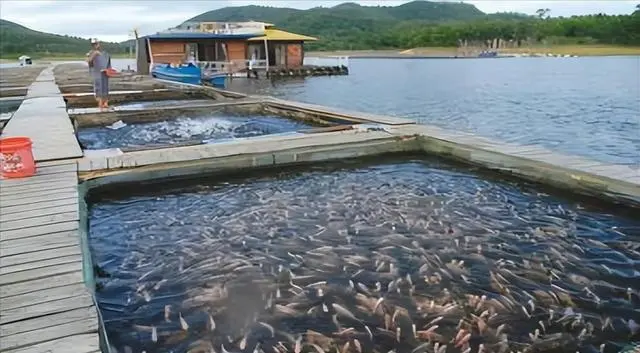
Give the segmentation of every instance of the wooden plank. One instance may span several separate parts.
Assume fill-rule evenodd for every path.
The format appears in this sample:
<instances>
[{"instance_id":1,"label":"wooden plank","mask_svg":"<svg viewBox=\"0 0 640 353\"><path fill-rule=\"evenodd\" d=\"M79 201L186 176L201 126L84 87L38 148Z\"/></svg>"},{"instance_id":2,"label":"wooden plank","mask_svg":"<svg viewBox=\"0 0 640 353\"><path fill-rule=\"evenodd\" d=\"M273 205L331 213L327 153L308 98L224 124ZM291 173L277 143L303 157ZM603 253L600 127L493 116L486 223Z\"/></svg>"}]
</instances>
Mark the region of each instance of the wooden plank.
<instances>
[{"instance_id":1,"label":"wooden plank","mask_svg":"<svg viewBox=\"0 0 640 353\"><path fill-rule=\"evenodd\" d=\"M200 99L195 105L193 100L185 100L183 104L178 104L171 106L155 106L151 107L143 106L116 106L107 111L96 108L81 108L69 109L68 114L75 119L82 118L83 115L88 115L109 116L116 115L120 112L125 112L129 113L136 112L146 112L151 111L160 113L170 111L177 110L200 109L221 107L235 105L239 103L231 101L227 102L218 102L208 99ZM261 102L257 100L247 100L242 102L242 104L255 104Z\"/></svg>"},{"instance_id":2,"label":"wooden plank","mask_svg":"<svg viewBox=\"0 0 640 353\"><path fill-rule=\"evenodd\" d=\"M3 241L30 237L48 234L61 232L73 230L77 230L79 227L79 221L69 221L71 222L66 222L34 227L4 231L2 232L1 236Z\"/></svg>"},{"instance_id":3,"label":"wooden plank","mask_svg":"<svg viewBox=\"0 0 640 353\"><path fill-rule=\"evenodd\" d=\"M65 312L71 310L82 308L93 307L94 305L93 299L89 293L85 292L84 295L69 297L57 300L49 301L43 303L32 305L19 307L12 309L2 310L2 314L0 317L0 324L5 325L14 322L41 316Z\"/></svg>"},{"instance_id":4,"label":"wooden plank","mask_svg":"<svg viewBox=\"0 0 640 353\"><path fill-rule=\"evenodd\" d=\"M33 270L46 267L71 263L82 261L82 256L79 250L78 253L65 256L61 255L47 259L36 261L30 261L33 259L28 255L32 255L33 253L20 256L20 255L13 257L3 258L2 264L0 267L0 275L8 274L30 270ZM12 265L7 264L5 260L14 258L17 257L22 257L23 262ZM69 247L68 249L73 249L73 247Z\"/></svg>"},{"instance_id":5,"label":"wooden plank","mask_svg":"<svg viewBox=\"0 0 640 353\"><path fill-rule=\"evenodd\" d=\"M5 231L22 229L59 223L79 220L79 213L78 208L70 212L39 216L31 218L22 219L6 221L0 223L0 231Z\"/></svg>"},{"instance_id":6,"label":"wooden plank","mask_svg":"<svg viewBox=\"0 0 640 353\"><path fill-rule=\"evenodd\" d=\"M4 252L19 248L32 247L36 249L35 251L40 250L39 246L46 246L49 244L60 244L65 243L68 241L72 241L77 245L80 241L77 230L70 230L72 231L67 231L47 234L39 236L8 240L0 240L0 251L2 251L2 256L10 256L11 254Z\"/></svg>"},{"instance_id":7,"label":"wooden plank","mask_svg":"<svg viewBox=\"0 0 640 353\"><path fill-rule=\"evenodd\" d=\"M45 342L24 347L8 351L8 353L56 353L60 352L69 353L93 353L100 352L99 337L97 333L89 333L87 334L77 334L70 336L56 339ZM0 343L0 350L4 349L3 348Z\"/></svg>"},{"instance_id":8,"label":"wooden plank","mask_svg":"<svg viewBox=\"0 0 640 353\"><path fill-rule=\"evenodd\" d=\"M0 298L23 295L29 293L31 293L47 289L69 285L79 283L84 283L82 272L78 271L61 275L51 276L41 279L12 284L8 285L0 286Z\"/></svg>"},{"instance_id":9,"label":"wooden plank","mask_svg":"<svg viewBox=\"0 0 640 353\"><path fill-rule=\"evenodd\" d=\"M77 178L77 172L64 172L62 173L57 173L53 175L36 175L29 177L25 178L3 179L0 180L0 187L10 186L14 185L35 183L38 182L51 182L54 180L58 180L69 179Z\"/></svg>"},{"instance_id":10,"label":"wooden plank","mask_svg":"<svg viewBox=\"0 0 640 353\"><path fill-rule=\"evenodd\" d=\"M97 332L98 328L98 321L97 317L93 317L86 319L44 328L37 330L22 333L5 337L2 338L0 352L6 351L10 349L16 349L31 346L49 341L71 336L91 333L98 338ZM40 350L36 350L31 352L45 353L50 352L61 352L69 353L73 351L74 347L60 346L54 350L48 349L44 351ZM28 350L20 350L20 352L24 352Z\"/></svg>"},{"instance_id":11,"label":"wooden plank","mask_svg":"<svg viewBox=\"0 0 640 353\"><path fill-rule=\"evenodd\" d=\"M81 274L82 270L82 260L77 262L62 264L40 268L28 270L7 274L0 274L0 285L4 286L7 285L39 279L47 278L51 276L77 272Z\"/></svg>"},{"instance_id":12,"label":"wooden plank","mask_svg":"<svg viewBox=\"0 0 640 353\"><path fill-rule=\"evenodd\" d=\"M50 315L43 317L37 317L35 318L0 326L0 337L4 337L20 333L27 332L66 323L82 320L96 315L96 307L86 307ZM84 295L86 295L86 287L85 291Z\"/></svg>"},{"instance_id":13,"label":"wooden plank","mask_svg":"<svg viewBox=\"0 0 640 353\"><path fill-rule=\"evenodd\" d=\"M82 254L82 251L78 243L79 241L75 239L75 243L63 247L59 246L56 248L45 249L34 244L29 250L34 250L32 251L26 252L9 256L3 256L0 260L0 270L5 267L14 267L18 265L24 264L28 266L33 266L33 268L43 267L42 264L51 261L57 261L61 258L76 255L76 256Z\"/></svg>"},{"instance_id":14,"label":"wooden plank","mask_svg":"<svg viewBox=\"0 0 640 353\"><path fill-rule=\"evenodd\" d=\"M34 179L33 180L28 178L24 179L6 179L4 180L0 179L0 188L6 190L10 190L14 188L18 188L39 187L46 184L68 182L71 186L78 185L71 182L77 180L77 174L74 173L74 175L69 175L53 174L48 176L48 178Z\"/></svg>"},{"instance_id":15,"label":"wooden plank","mask_svg":"<svg viewBox=\"0 0 640 353\"><path fill-rule=\"evenodd\" d=\"M42 167L53 166L70 164L77 165L77 160L75 159L62 159L60 160L56 160L39 162L35 165L38 167Z\"/></svg>"},{"instance_id":16,"label":"wooden plank","mask_svg":"<svg viewBox=\"0 0 640 353\"><path fill-rule=\"evenodd\" d=\"M4 215L8 217L12 214L20 213L24 213L26 214L32 211L43 210L45 209L61 207L69 205L78 205L79 201L77 196L70 196L72 197L46 201L38 203L33 203L29 204L0 207L0 216Z\"/></svg>"},{"instance_id":17,"label":"wooden plank","mask_svg":"<svg viewBox=\"0 0 640 353\"><path fill-rule=\"evenodd\" d=\"M26 219L33 219L33 218L67 213L74 212L78 213L79 209L78 201L76 199L75 202L51 207L36 209L28 209L23 212L17 213L5 213L4 209L0 209L0 225L4 222L14 221Z\"/></svg>"},{"instance_id":18,"label":"wooden plank","mask_svg":"<svg viewBox=\"0 0 640 353\"><path fill-rule=\"evenodd\" d=\"M70 285L45 289L43 290L5 298L2 299L2 310L6 310L43 303L56 300L88 294L88 288L82 283L76 283Z\"/></svg>"},{"instance_id":19,"label":"wooden plank","mask_svg":"<svg viewBox=\"0 0 640 353\"><path fill-rule=\"evenodd\" d=\"M47 133L51 133L51 137L44 137L40 137L40 142L34 149L34 157L36 161L42 161L53 160L63 158L79 158L83 156L83 152L75 135L75 133L71 128L67 131L62 131L56 132L48 128ZM47 140L49 138L52 140Z\"/></svg>"},{"instance_id":20,"label":"wooden plank","mask_svg":"<svg viewBox=\"0 0 640 353\"><path fill-rule=\"evenodd\" d=\"M2 196L3 203L21 199L24 198L30 198L40 196L53 195L61 193L70 193L77 192L77 187L68 187L63 189L39 190L33 190L25 191L17 193L8 193Z\"/></svg>"},{"instance_id":21,"label":"wooden plank","mask_svg":"<svg viewBox=\"0 0 640 353\"><path fill-rule=\"evenodd\" d=\"M36 175L46 175L63 173L68 172L77 172L77 164L70 164L48 165L36 164Z\"/></svg>"},{"instance_id":22,"label":"wooden plank","mask_svg":"<svg viewBox=\"0 0 640 353\"><path fill-rule=\"evenodd\" d=\"M70 179L58 180L47 183L39 183L19 185L9 187L5 187L0 189L0 195L9 195L14 194L25 193L42 190L64 189L66 188L77 187L78 184L76 180L69 178Z\"/></svg>"},{"instance_id":23,"label":"wooden plank","mask_svg":"<svg viewBox=\"0 0 640 353\"><path fill-rule=\"evenodd\" d=\"M15 198L8 200L5 198L0 198L0 207L2 208L11 206L24 205L45 202L71 198L73 197L78 198L78 194L77 190L69 189L64 189L68 191L63 191L57 190L58 192L46 195L34 194L38 196L26 196L23 198Z\"/></svg>"}]
</instances>

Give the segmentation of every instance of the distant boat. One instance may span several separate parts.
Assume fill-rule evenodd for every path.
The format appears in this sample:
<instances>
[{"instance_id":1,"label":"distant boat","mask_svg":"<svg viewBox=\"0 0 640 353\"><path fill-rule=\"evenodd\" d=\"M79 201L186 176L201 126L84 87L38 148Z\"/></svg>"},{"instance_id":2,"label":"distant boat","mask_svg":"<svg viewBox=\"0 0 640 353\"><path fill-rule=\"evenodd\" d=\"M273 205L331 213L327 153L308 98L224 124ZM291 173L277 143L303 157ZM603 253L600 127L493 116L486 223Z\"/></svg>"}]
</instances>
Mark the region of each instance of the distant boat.
<instances>
[{"instance_id":1,"label":"distant boat","mask_svg":"<svg viewBox=\"0 0 640 353\"><path fill-rule=\"evenodd\" d=\"M480 58L490 58L497 57L497 54L499 54L495 51L483 51L477 56Z\"/></svg>"},{"instance_id":2,"label":"distant boat","mask_svg":"<svg viewBox=\"0 0 640 353\"><path fill-rule=\"evenodd\" d=\"M160 79L177 82L197 85L201 84L202 71L199 67L190 63L177 66L173 66L170 64L158 64L153 66L152 73L153 77Z\"/></svg>"}]
</instances>

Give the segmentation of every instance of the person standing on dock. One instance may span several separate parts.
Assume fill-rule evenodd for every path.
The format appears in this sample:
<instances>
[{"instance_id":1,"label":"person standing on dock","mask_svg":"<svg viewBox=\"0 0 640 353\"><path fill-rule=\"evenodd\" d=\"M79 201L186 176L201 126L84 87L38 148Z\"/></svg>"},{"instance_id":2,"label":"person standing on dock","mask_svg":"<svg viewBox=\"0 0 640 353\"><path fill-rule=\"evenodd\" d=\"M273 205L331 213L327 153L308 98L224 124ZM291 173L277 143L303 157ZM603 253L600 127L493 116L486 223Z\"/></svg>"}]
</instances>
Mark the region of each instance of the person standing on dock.
<instances>
[{"instance_id":1,"label":"person standing on dock","mask_svg":"<svg viewBox=\"0 0 640 353\"><path fill-rule=\"evenodd\" d=\"M111 68L111 59L109 54L102 50L100 43L97 38L92 38L91 41L92 48L87 59L93 81L94 93L99 108L104 109L108 108L109 81L109 77L106 72L106 70Z\"/></svg>"}]
</instances>

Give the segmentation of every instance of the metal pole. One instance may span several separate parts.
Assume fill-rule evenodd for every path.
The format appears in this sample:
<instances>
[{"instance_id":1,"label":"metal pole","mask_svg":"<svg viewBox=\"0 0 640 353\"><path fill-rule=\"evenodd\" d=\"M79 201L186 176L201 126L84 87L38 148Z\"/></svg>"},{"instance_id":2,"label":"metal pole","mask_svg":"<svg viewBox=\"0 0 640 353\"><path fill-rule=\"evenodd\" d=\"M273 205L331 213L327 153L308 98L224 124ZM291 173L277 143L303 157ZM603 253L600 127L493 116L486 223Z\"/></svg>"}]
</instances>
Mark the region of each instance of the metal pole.
<instances>
[{"instance_id":1,"label":"metal pole","mask_svg":"<svg viewBox=\"0 0 640 353\"><path fill-rule=\"evenodd\" d=\"M149 73L151 74L154 62L152 50L149 37L146 40L147 43L150 60L149 67Z\"/></svg>"},{"instance_id":2,"label":"metal pole","mask_svg":"<svg viewBox=\"0 0 640 353\"><path fill-rule=\"evenodd\" d=\"M268 42L266 38L264 40L265 51L266 65L266 71L270 70L269 69L269 57L268 46Z\"/></svg>"}]
</instances>

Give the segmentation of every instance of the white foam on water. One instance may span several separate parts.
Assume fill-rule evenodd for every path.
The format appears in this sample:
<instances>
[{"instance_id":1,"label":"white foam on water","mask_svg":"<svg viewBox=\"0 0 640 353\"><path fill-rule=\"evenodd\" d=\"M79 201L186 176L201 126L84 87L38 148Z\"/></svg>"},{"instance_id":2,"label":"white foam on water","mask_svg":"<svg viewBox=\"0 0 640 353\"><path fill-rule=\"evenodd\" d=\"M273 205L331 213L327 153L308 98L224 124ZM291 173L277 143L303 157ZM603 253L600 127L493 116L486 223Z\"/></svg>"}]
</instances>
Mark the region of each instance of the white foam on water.
<instances>
[{"instance_id":1,"label":"white foam on water","mask_svg":"<svg viewBox=\"0 0 640 353\"><path fill-rule=\"evenodd\" d=\"M170 121L165 121L151 124L143 128L135 128L130 132L130 137L139 140L147 142L153 142L159 139L170 137L182 139L190 139L196 136L210 136L215 134L228 132L242 125L245 121L232 121L227 119L216 117L208 118L180 118Z\"/></svg>"}]
</instances>

